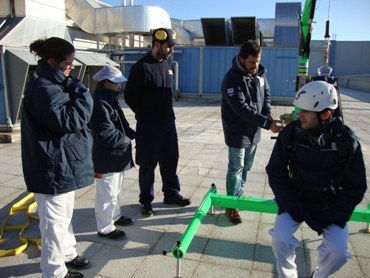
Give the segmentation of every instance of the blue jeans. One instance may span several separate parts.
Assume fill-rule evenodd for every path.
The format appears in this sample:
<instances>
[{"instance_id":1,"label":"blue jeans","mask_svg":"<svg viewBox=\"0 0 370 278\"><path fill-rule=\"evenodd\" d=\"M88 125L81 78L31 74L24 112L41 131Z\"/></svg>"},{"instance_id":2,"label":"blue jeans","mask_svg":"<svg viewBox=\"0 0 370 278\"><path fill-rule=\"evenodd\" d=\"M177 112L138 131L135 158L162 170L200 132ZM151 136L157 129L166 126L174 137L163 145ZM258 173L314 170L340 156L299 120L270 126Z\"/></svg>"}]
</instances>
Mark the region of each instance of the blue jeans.
<instances>
[{"instance_id":1,"label":"blue jeans","mask_svg":"<svg viewBox=\"0 0 370 278\"><path fill-rule=\"evenodd\" d=\"M246 182L247 176L253 164L253 163L257 148L257 144L253 144L247 148L238 148L228 147L228 157L229 161L228 166L228 171L226 177L226 185L227 195L232 196L241 196L243 193L244 183Z\"/></svg>"}]
</instances>

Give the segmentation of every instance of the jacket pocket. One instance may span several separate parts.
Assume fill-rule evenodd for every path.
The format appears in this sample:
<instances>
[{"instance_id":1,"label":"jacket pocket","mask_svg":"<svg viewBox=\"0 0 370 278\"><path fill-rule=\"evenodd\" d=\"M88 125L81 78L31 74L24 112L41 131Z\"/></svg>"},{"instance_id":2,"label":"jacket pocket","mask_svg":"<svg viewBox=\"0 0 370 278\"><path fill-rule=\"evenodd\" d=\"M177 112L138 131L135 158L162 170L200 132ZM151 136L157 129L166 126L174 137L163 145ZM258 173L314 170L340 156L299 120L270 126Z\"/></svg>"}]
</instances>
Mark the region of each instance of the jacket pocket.
<instances>
[{"instance_id":1,"label":"jacket pocket","mask_svg":"<svg viewBox=\"0 0 370 278\"><path fill-rule=\"evenodd\" d=\"M88 147L88 140L90 139L83 137L80 133L78 136L76 133L72 140L67 140L69 141L65 143L64 149L65 155L67 161L77 161L84 160L89 155L88 152L91 151Z\"/></svg>"}]
</instances>

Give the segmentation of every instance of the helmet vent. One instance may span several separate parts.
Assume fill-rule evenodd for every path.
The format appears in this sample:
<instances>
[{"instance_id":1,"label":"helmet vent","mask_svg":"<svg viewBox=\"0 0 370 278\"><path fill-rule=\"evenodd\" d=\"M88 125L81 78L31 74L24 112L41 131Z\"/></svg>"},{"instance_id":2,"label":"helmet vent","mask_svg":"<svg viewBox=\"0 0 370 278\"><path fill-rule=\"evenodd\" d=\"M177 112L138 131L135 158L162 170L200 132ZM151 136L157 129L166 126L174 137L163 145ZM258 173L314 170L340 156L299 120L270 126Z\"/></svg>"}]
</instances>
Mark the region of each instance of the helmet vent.
<instances>
[{"instance_id":1,"label":"helmet vent","mask_svg":"<svg viewBox=\"0 0 370 278\"><path fill-rule=\"evenodd\" d=\"M318 100L314 105L314 109L315 108L318 106L319 102Z\"/></svg>"}]
</instances>

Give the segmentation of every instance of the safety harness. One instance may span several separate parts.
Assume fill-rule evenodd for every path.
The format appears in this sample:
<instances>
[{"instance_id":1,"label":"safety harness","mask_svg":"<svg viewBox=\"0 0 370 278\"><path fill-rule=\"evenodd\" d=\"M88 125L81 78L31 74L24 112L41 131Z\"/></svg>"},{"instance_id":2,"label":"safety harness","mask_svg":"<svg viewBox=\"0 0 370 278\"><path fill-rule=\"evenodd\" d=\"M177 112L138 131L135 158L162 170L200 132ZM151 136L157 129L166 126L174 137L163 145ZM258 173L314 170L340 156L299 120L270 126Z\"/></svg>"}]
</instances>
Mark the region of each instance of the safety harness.
<instances>
[{"instance_id":1,"label":"safety harness","mask_svg":"<svg viewBox=\"0 0 370 278\"><path fill-rule=\"evenodd\" d=\"M340 185L343 179L343 170L349 155L348 151L345 147L344 136L343 134L344 130L344 126L341 117L334 118L328 123L323 127L320 133L317 137L310 136L310 138L306 137L305 131L298 126L299 121L296 121L296 125L292 132L291 139L291 147L289 150L289 156L291 161L294 161L295 155L299 145L303 139L309 139L313 145L317 144L318 146L323 147L328 141L332 141L334 143L333 148L336 148L338 155L338 165L333 178L328 186L324 188L304 188L307 189L319 191L327 191L329 188L335 196L337 190L341 189Z\"/></svg>"}]
</instances>

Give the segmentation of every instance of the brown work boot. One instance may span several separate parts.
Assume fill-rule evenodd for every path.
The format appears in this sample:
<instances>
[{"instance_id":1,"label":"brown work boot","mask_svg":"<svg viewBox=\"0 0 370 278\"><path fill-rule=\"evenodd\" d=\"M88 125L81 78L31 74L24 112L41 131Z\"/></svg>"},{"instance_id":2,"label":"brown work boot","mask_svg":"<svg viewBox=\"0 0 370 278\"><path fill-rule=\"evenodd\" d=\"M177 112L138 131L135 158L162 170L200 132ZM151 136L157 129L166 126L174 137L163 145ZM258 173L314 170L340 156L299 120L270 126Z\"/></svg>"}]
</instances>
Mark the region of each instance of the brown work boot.
<instances>
[{"instance_id":1,"label":"brown work boot","mask_svg":"<svg viewBox=\"0 0 370 278\"><path fill-rule=\"evenodd\" d=\"M238 224L242 222L242 220L237 209L234 209L226 208L225 213L226 216L228 217L229 221L235 224Z\"/></svg>"}]
</instances>

